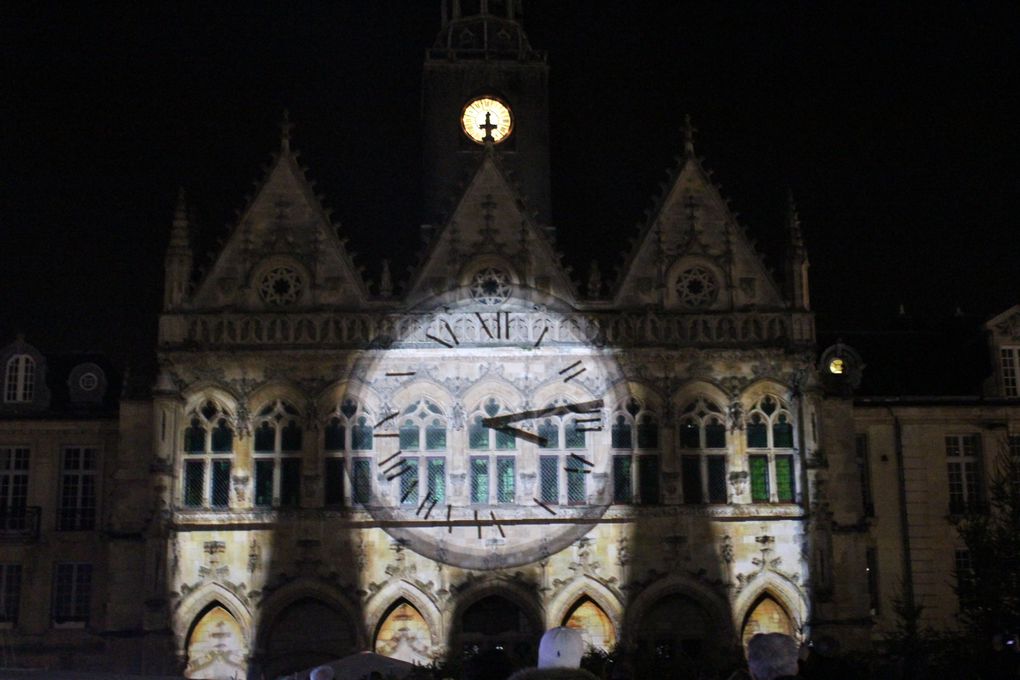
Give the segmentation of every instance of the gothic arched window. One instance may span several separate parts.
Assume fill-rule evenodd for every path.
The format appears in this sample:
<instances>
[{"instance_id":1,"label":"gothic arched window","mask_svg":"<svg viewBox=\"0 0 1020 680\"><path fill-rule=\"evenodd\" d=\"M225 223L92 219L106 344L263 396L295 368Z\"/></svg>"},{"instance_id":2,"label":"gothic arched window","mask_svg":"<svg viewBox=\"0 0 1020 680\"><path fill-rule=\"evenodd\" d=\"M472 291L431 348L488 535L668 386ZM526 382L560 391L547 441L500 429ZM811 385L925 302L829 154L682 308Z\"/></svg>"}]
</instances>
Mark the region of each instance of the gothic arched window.
<instances>
[{"instance_id":1,"label":"gothic arched window","mask_svg":"<svg viewBox=\"0 0 1020 680\"><path fill-rule=\"evenodd\" d=\"M223 406L212 400L207 400L188 415L188 425L183 432L183 473L182 498L184 506L225 508L229 506L230 475L233 451L233 417Z\"/></svg>"},{"instance_id":2,"label":"gothic arched window","mask_svg":"<svg viewBox=\"0 0 1020 680\"><path fill-rule=\"evenodd\" d=\"M723 410L719 405L704 395L698 395L681 409L680 416L679 439L683 502L687 504L716 503L727 503L726 463L726 428Z\"/></svg>"},{"instance_id":3,"label":"gothic arched window","mask_svg":"<svg viewBox=\"0 0 1020 680\"><path fill-rule=\"evenodd\" d=\"M259 410L254 423L255 482L254 505L261 507L281 506L294 508L300 504L301 453L303 436L299 412L295 407L283 400L274 400Z\"/></svg>"},{"instance_id":4,"label":"gothic arched window","mask_svg":"<svg viewBox=\"0 0 1020 680\"><path fill-rule=\"evenodd\" d=\"M490 396L470 418L469 431L469 446L472 450L469 461L471 503L475 504L510 503L515 502L516 488L516 455L494 455L483 453L490 450L503 451L512 451L517 448L515 436L511 433L492 429L483 425L484 418L497 416L500 412L507 413L511 410Z\"/></svg>"},{"instance_id":5,"label":"gothic arched window","mask_svg":"<svg viewBox=\"0 0 1020 680\"><path fill-rule=\"evenodd\" d=\"M448 421L442 409L428 398L422 398L402 409L399 418L399 436L400 448L405 454L401 459L403 466L411 468L413 472L401 474L392 481L400 487L396 490L401 503L416 506L425 495L438 502L444 501L446 492L446 458ZM426 455L414 455L422 451Z\"/></svg>"},{"instance_id":6,"label":"gothic arched window","mask_svg":"<svg viewBox=\"0 0 1020 680\"><path fill-rule=\"evenodd\" d=\"M795 498L795 471L793 419L788 404L775 395L767 394L760 398L748 413L746 424L747 448L757 450L749 455L749 461L752 502L793 502Z\"/></svg>"},{"instance_id":7,"label":"gothic arched window","mask_svg":"<svg viewBox=\"0 0 1020 680\"><path fill-rule=\"evenodd\" d=\"M615 503L632 503L635 499L642 504L657 504L660 500L660 468L658 423L654 414L647 410L641 401L632 397L618 407L611 419L611 441L613 450L613 498Z\"/></svg>"},{"instance_id":8,"label":"gothic arched window","mask_svg":"<svg viewBox=\"0 0 1020 680\"><path fill-rule=\"evenodd\" d=\"M597 411L590 413L571 413L566 415L543 418L536 425L537 436L543 440L539 444L539 497L544 503L559 504L564 496L567 504L580 505L586 503L588 469L591 463L591 457L587 452L587 432L601 428L601 414ZM551 408L572 403L559 397L546 405ZM565 481L561 483L560 469L565 471Z\"/></svg>"},{"instance_id":9,"label":"gothic arched window","mask_svg":"<svg viewBox=\"0 0 1020 680\"><path fill-rule=\"evenodd\" d=\"M366 410L365 405L352 399L344 399L326 418L323 430L324 470L324 503L328 506L339 506L345 503L345 487L349 487L349 502L356 504L368 503L371 495L372 458L370 453L374 447L373 429L375 422L373 414Z\"/></svg>"},{"instance_id":10,"label":"gothic arched window","mask_svg":"<svg viewBox=\"0 0 1020 680\"><path fill-rule=\"evenodd\" d=\"M16 354L7 361L5 373L4 401L10 403L31 402L34 397L36 366L35 360L29 354Z\"/></svg>"}]
</instances>

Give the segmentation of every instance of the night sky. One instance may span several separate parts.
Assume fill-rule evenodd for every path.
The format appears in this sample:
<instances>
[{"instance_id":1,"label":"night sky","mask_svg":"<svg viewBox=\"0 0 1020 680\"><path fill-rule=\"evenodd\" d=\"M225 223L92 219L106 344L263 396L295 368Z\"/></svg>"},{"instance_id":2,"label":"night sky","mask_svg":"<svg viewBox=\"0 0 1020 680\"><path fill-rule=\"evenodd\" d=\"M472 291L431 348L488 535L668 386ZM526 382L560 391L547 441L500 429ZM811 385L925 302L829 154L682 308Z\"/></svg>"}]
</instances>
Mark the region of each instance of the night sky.
<instances>
[{"instance_id":1,"label":"night sky","mask_svg":"<svg viewBox=\"0 0 1020 680\"><path fill-rule=\"evenodd\" d=\"M681 119L690 112L698 131L696 150L775 269L780 272L786 191L794 191L810 253L813 301L822 331L879 328L895 315L900 302L915 317L949 317L957 306L978 322L1018 302L1020 151L1020 4L950 3L618 2L526 1L524 25L533 46L548 51L551 70L553 209L561 248L581 279L594 256L609 273L681 148ZM420 87L423 56L439 28L439 0L350 0L340 3L11 3L2 21L3 79L3 175L0 220L0 343L20 332L46 353L83 349L106 351L117 364L150 362L162 292L162 261L178 186L187 189L203 249L212 248L277 147L281 112L290 109L295 146L371 277L384 253L396 260L396 274L414 259L420 220Z\"/></svg>"}]
</instances>

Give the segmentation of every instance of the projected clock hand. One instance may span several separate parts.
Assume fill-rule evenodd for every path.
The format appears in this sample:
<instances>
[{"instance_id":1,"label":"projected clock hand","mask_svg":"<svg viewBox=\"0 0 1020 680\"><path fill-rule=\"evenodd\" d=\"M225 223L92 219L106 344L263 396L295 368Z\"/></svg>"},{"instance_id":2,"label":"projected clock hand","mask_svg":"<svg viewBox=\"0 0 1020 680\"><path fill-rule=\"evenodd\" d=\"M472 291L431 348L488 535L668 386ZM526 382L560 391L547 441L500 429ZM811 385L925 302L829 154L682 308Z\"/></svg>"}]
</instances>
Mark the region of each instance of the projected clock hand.
<instances>
[{"instance_id":1,"label":"projected clock hand","mask_svg":"<svg viewBox=\"0 0 1020 680\"><path fill-rule=\"evenodd\" d=\"M602 399L590 401L542 408L517 413L485 418L481 421L483 426L496 429L504 428L511 423L553 415L564 415L568 413L590 413L602 407L604 403Z\"/></svg>"}]
</instances>

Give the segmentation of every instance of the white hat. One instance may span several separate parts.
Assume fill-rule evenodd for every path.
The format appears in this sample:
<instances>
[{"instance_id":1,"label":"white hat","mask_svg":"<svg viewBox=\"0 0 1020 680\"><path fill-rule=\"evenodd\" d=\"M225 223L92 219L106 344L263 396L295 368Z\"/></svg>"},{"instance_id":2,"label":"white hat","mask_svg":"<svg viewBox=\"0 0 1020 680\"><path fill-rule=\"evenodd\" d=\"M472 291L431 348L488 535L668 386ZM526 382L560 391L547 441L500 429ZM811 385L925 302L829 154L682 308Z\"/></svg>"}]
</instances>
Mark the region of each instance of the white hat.
<instances>
[{"instance_id":1,"label":"white hat","mask_svg":"<svg viewBox=\"0 0 1020 680\"><path fill-rule=\"evenodd\" d=\"M582 636L579 631L565 627L557 627L549 630L544 634L540 642L538 668L579 668L584 649L584 644Z\"/></svg>"},{"instance_id":2,"label":"white hat","mask_svg":"<svg viewBox=\"0 0 1020 680\"><path fill-rule=\"evenodd\" d=\"M316 668L310 673L309 680L333 680L334 676L334 669L329 666L321 666Z\"/></svg>"}]
</instances>

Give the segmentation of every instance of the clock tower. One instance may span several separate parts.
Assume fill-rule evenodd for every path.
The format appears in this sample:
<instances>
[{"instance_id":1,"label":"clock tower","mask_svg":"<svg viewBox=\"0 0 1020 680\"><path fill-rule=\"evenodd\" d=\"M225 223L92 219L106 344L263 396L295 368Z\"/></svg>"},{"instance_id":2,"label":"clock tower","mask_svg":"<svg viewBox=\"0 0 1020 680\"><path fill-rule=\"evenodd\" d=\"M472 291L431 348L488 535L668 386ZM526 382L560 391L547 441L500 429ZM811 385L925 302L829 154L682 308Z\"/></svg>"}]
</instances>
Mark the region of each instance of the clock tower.
<instances>
[{"instance_id":1,"label":"clock tower","mask_svg":"<svg viewBox=\"0 0 1020 680\"><path fill-rule=\"evenodd\" d=\"M499 150L502 163L514 176L529 210L537 213L536 222L544 227L550 223L550 189L548 111L548 67L545 54L531 48L521 25L522 0L442 0L441 28L432 48L427 50L424 66L422 110L423 126L425 220L436 225L445 222L462 190L457 186L471 178L478 165L478 158L489 142Z\"/></svg>"}]
</instances>

